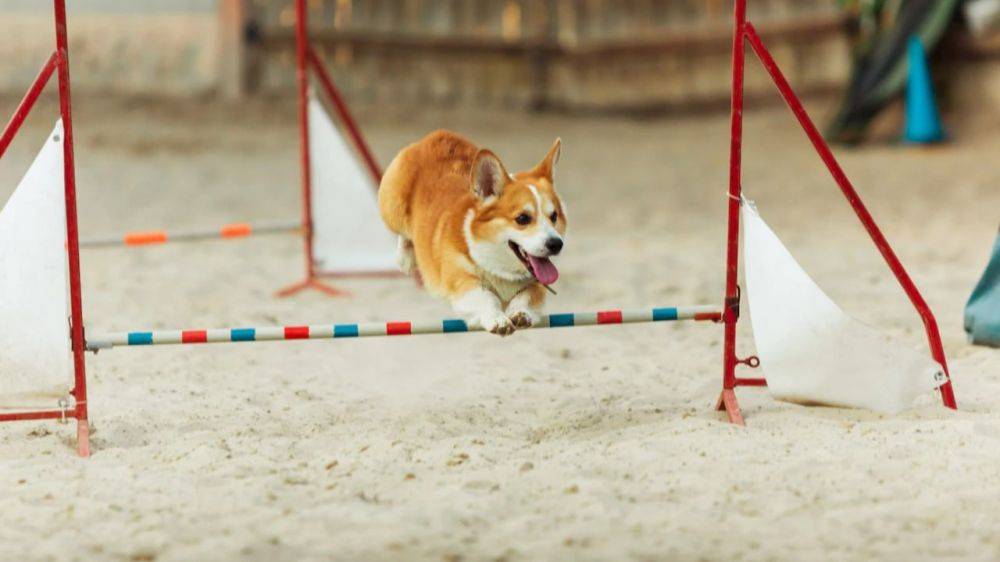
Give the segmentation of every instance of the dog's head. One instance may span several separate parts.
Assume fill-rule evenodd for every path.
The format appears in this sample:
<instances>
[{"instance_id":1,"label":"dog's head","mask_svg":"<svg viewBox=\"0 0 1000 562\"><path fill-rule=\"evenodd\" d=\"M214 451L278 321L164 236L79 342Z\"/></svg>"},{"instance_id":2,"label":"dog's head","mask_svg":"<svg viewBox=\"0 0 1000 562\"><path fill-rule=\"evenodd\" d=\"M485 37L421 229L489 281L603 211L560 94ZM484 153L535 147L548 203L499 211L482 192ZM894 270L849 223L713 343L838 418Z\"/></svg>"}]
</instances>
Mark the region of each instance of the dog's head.
<instances>
[{"instance_id":1,"label":"dog's head","mask_svg":"<svg viewBox=\"0 0 1000 562\"><path fill-rule=\"evenodd\" d=\"M475 157L471 174L471 189L477 199L477 205L469 211L465 221L465 235L472 258L480 268L500 277L511 280L535 279L545 285L553 284L560 274L551 259L562 251L567 223L565 208L554 188L553 173L560 154L561 142L557 139L543 160L534 169L510 175L499 158L489 150L480 150Z\"/></svg>"}]
</instances>

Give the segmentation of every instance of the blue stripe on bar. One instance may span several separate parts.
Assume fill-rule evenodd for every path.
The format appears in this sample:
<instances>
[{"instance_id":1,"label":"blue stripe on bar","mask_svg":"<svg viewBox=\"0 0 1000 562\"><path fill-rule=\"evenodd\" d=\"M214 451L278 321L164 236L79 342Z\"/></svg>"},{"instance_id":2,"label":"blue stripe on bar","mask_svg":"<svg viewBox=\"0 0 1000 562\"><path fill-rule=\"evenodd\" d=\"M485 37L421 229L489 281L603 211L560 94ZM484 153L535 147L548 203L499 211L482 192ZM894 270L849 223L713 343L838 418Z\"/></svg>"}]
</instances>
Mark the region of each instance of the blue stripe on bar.
<instances>
[{"instance_id":1,"label":"blue stripe on bar","mask_svg":"<svg viewBox=\"0 0 1000 562\"><path fill-rule=\"evenodd\" d=\"M151 345L153 342L153 336L152 332L130 332L128 335L128 345Z\"/></svg>"},{"instance_id":2,"label":"blue stripe on bar","mask_svg":"<svg viewBox=\"0 0 1000 562\"><path fill-rule=\"evenodd\" d=\"M460 319L447 319L442 322L443 333L468 332L468 327L465 321Z\"/></svg>"},{"instance_id":3,"label":"blue stripe on bar","mask_svg":"<svg viewBox=\"0 0 1000 562\"><path fill-rule=\"evenodd\" d=\"M255 341L256 337L256 328L240 328L238 329L232 329L230 335L231 341L235 342L246 341Z\"/></svg>"},{"instance_id":4,"label":"blue stripe on bar","mask_svg":"<svg viewBox=\"0 0 1000 562\"><path fill-rule=\"evenodd\" d=\"M575 321L574 314L570 313L565 313L561 314L552 314L549 318L549 323L550 327L571 327L575 325Z\"/></svg>"},{"instance_id":5,"label":"blue stripe on bar","mask_svg":"<svg viewBox=\"0 0 1000 562\"><path fill-rule=\"evenodd\" d=\"M358 324L339 324L334 326L334 338L357 337L359 336Z\"/></svg>"},{"instance_id":6,"label":"blue stripe on bar","mask_svg":"<svg viewBox=\"0 0 1000 562\"><path fill-rule=\"evenodd\" d=\"M676 308L654 308L653 311L653 321L669 321L678 319L678 313Z\"/></svg>"}]
</instances>

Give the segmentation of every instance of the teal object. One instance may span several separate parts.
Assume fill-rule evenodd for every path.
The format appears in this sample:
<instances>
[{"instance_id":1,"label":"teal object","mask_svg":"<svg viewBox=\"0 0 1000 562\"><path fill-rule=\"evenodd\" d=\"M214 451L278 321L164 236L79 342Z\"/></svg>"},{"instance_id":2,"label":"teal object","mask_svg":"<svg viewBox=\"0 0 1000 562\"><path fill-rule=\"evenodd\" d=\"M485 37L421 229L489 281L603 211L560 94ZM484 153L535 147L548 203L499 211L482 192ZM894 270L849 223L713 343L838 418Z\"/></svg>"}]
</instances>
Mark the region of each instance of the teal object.
<instances>
[{"instance_id":1,"label":"teal object","mask_svg":"<svg viewBox=\"0 0 1000 562\"><path fill-rule=\"evenodd\" d=\"M909 77L907 88L906 107L906 122L904 136L904 140L909 143L920 144L935 143L945 140L945 133L942 127L939 112L936 102L925 49L922 41L917 37L913 37L909 40L908 47Z\"/></svg>"},{"instance_id":2,"label":"teal object","mask_svg":"<svg viewBox=\"0 0 1000 562\"><path fill-rule=\"evenodd\" d=\"M981 279L975 288L966 306L965 315L965 329L969 336L970 340L973 344L1000 347L1000 235L998 235L991 258Z\"/></svg>"}]
</instances>

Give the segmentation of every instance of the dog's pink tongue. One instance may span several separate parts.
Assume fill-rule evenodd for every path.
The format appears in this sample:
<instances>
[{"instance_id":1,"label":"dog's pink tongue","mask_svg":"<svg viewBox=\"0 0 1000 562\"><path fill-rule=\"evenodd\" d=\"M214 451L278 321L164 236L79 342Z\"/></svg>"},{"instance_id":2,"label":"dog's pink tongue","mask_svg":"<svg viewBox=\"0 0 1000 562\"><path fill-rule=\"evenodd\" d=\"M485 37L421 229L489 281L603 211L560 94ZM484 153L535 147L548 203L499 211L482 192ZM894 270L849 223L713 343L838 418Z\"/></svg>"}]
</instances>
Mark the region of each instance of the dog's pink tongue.
<instances>
[{"instance_id":1,"label":"dog's pink tongue","mask_svg":"<svg viewBox=\"0 0 1000 562\"><path fill-rule=\"evenodd\" d=\"M559 278L559 273L557 269L548 257L536 257L529 254L527 257L532 269L534 275L538 281L545 285L549 285L555 282Z\"/></svg>"}]
</instances>

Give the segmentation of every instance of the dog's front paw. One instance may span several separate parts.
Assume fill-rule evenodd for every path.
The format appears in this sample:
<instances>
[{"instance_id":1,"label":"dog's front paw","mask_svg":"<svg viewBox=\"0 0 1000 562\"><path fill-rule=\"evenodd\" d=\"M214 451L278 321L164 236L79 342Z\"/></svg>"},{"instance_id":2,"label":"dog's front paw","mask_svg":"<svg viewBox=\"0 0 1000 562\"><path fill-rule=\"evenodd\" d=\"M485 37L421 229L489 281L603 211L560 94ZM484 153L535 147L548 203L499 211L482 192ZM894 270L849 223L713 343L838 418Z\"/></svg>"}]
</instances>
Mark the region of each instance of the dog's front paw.
<instances>
[{"instance_id":1,"label":"dog's front paw","mask_svg":"<svg viewBox=\"0 0 1000 562\"><path fill-rule=\"evenodd\" d=\"M514 324L507 316L500 314L501 315L482 317L481 324L483 329L493 334L503 337L509 336L515 332L516 328Z\"/></svg>"},{"instance_id":2,"label":"dog's front paw","mask_svg":"<svg viewBox=\"0 0 1000 562\"><path fill-rule=\"evenodd\" d=\"M529 328L535 324L540 320L540 316L528 310L519 310L509 315L509 318L512 324L518 329L524 329Z\"/></svg>"}]
</instances>

